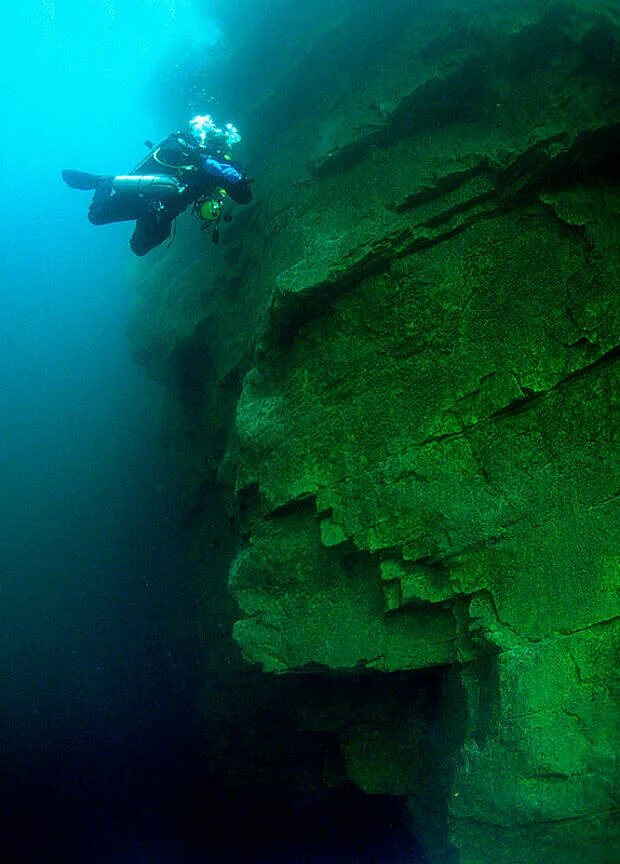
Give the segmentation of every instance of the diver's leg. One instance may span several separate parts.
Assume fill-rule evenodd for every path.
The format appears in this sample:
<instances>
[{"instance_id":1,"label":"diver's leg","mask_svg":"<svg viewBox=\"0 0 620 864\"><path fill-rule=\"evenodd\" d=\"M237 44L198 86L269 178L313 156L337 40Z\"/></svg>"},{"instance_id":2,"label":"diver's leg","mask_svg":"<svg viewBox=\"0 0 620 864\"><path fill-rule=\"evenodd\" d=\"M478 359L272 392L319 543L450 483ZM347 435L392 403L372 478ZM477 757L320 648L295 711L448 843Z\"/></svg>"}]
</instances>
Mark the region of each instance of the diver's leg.
<instances>
[{"instance_id":1,"label":"diver's leg","mask_svg":"<svg viewBox=\"0 0 620 864\"><path fill-rule=\"evenodd\" d=\"M135 255L142 256L166 240L170 235L172 223L176 215L166 212L155 212L151 211L137 219L135 230L130 241L130 246Z\"/></svg>"},{"instance_id":2,"label":"diver's leg","mask_svg":"<svg viewBox=\"0 0 620 864\"><path fill-rule=\"evenodd\" d=\"M88 219L92 224L101 225L110 223L137 219L144 215L148 205L144 199L128 195L121 196L115 193L109 179L98 184L90 204L88 212Z\"/></svg>"}]
</instances>

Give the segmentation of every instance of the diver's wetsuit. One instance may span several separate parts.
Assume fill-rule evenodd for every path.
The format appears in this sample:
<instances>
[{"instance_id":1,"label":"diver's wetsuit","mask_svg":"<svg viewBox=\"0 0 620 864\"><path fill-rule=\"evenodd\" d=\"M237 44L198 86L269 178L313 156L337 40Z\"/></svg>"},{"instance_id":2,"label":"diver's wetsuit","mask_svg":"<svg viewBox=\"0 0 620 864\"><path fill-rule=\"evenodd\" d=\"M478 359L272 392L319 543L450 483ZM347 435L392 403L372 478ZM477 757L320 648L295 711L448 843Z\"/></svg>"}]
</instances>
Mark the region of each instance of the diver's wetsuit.
<instances>
[{"instance_id":1,"label":"diver's wetsuit","mask_svg":"<svg viewBox=\"0 0 620 864\"><path fill-rule=\"evenodd\" d=\"M156 194L120 193L114 190L112 183L113 178L102 178L95 191L88 212L89 221L96 225L136 219L136 227L130 242L131 250L138 256L144 255L169 237L173 220L192 203L201 196L210 194L217 188L223 189L237 204L251 203L252 193L247 176L240 166L210 154L198 145L192 138L181 133L173 133L166 138L132 171L130 175L166 174L177 178L183 189L176 197L163 199Z\"/></svg>"}]
</instances>

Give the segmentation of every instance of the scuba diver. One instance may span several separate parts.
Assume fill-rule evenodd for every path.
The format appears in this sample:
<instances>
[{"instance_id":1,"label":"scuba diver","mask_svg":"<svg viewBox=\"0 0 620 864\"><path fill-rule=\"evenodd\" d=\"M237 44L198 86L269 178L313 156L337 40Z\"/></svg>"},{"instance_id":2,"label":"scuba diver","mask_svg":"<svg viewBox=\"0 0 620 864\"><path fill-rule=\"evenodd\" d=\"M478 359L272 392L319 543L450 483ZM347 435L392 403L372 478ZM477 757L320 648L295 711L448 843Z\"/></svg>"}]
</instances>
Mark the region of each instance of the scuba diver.
<instances>
[{"instance_id":1,"label":"scuba diver","mask_svg":"<svg viewBox=\"0 0 620 864\"><path fill-rule=\"evenodd\" d=\"M62 178L72 189L95 190L88 212L89 221L96 225L136 219L136 226L129 245L136 255L142 256L170 237L174 219L192 203L194 212L203 222L203 227L213 226L213 242L219 241L218 228L224 201L228 196L238 204L249 204L252 199L251 182L242 167L230 159L231 147L242 139L237 130L230 122L223 129L216 126L210 115L197 115L189 123L190 133L174 132L155 146L149 141L145 142L151 151L128 175L106 176L68 169L62 170ZM230 216L224 215L225 221L230 221Z\"/></svg>"}]
</instances>

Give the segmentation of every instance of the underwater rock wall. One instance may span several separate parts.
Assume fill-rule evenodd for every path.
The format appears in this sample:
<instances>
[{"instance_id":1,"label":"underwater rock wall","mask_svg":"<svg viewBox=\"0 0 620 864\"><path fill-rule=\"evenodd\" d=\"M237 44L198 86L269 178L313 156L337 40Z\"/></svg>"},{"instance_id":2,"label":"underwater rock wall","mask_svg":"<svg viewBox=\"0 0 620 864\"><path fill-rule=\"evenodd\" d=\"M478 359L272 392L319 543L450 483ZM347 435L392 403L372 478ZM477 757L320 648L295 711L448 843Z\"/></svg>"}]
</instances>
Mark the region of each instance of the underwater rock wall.
<instances>
[{"instance_id":1,"label":"underwater rock wall","mask_svg":"<svg viewBox=\"0 0 620 864\"><path fill-rule=\"evenodd\" d=\"M618 299L620 271L620 13L606 3L481 2L473 13L458 2L307 3L281 42L264 35L285 28L290 9L256 18L220 72L224 99L240 105L257 202L222 232L222 248L207 250L189 224L177 246L136 272L143 288L131 331L135 354L169 387L168 438L176 456L193 545L212 619L234 623L234 637L250 666L255 694L292 672L327 682L320 699L299 688L279 704L308 735L327 734L339 741L340 765L324 768L331 784L349 780L366 792L407 798L412 828L432 862L540 864L589 860L611 864L618 856L615 698L618 654ZM223 677L233 695L242 664L237 657ZM239 613L224 596L226 571ZM244 57L263 71L250 79ZM334 673L355 684L333 687Z\"/></svg>"}]
</instances>

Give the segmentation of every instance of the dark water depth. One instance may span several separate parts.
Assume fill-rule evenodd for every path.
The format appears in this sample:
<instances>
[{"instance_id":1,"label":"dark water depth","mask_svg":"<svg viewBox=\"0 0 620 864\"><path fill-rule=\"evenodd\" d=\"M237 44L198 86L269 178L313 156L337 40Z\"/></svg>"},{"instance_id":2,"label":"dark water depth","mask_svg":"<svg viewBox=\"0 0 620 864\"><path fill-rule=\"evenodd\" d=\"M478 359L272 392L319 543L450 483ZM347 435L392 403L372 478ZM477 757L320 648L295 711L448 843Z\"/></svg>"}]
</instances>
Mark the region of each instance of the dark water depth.
<instances>
[{"instance_id":1,"label":"dark water depth","mask_svg":"<svg viewBox=\"0 0 620 864\"><path fill-rule=\"evenodd\" d=\"M132 363L125 337L128 295L128 224L96 229L86 221L87 194L66 189L58 176L63 167L106 173L126 171L144 154L143 140L165 135L174 121L153 98L152 72L208 48L217 29L200 11L204 4L192 1L26 0L2 11L2 202L0 232L0 861L8 863L143 864L204 861L326 864L369 861L413 861L400 803L369 799L351 788L305 813L289 801L225 800L209 782L197 699L202 687L194 602L177 535L177 511L161 441L160 390Z\"/></svg>"},{"instance_id":2,"label":"dark water depth","mask_svg":"<svg viewBox=\"0 0 620 864\"><path fill-rule=\"evenodd\" d=\"M180 4L175 16L170 4L49 2L28 1L2 11L2 206L0 224L0 857L3 862L173 860L157 857L176 818L170 798L181 795L196 762L195 694L198 687L197 661L191 642L192 607L175 534L175 515L160 438L160 392L132 362L126 341L128 225L97 231L84 218L89 194L70 191L60 182L60 169L68 166L103 172L128 170L142 155L144 138L164 134L161 115L145 96L149 65L162 61L172 46L194 38L194 4ZM171 633L170 621L187 622Z\"/></svg>"}]
</instances>

